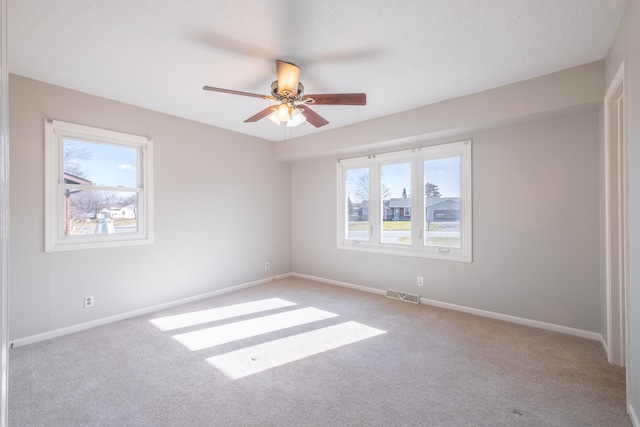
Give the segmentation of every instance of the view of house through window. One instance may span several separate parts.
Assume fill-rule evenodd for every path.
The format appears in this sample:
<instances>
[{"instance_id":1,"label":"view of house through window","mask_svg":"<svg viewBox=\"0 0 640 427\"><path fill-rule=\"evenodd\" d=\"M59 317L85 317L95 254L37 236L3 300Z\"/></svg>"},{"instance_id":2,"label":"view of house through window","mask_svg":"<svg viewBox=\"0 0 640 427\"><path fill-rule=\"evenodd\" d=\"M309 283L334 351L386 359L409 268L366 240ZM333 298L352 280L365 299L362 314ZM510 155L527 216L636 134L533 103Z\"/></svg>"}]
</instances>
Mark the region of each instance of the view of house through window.
<instances>
[{"instance_id":1,"label":"view of house through window","mask_svg":"<svg viewBox=\"0 0 640 427\"><path fill-rule=\"evenodd\" d=\"M394 253L467 261L471 261L471 164L470 153L471 141L462 141L397 152L343 160L338 163L340 205L338 246L342 248Z\"/></svg>"},{"instance_id":2,"label":"view of house through window","mask_svg":"<svg viewBox=\"0 0 640 427\"><path fill-rule=\"evenodd\" d=\"M386 243L407 244L411 244L411 218L410 214L411 200L411 163L401 163L385 165L381 166L381 173L380 177L382 181L381 192L383 202L382 207L382 242Z\"/></svg>"},{"instance_id":3,"label":"view of house through window","mask_svg":"<svg viewBox=\"0 0 640 427\"><path fill-rule=\"evenodd\" d=\"M369 168L347 169L346 174L347 209L348 223L346 230L346 238L361 241L369 241L369 214L368 210L369 192Z\"/></svg>"},{"instance_id":4,"label":"view of house through window","mask_svg":"<svg viewBox=\"0 0 640 427\"><path fill-rule=\"evenodd\" d=\"M424 161L425 217L424 245L460 248L461 241L460 224L460 196L461 156L454 156L440 159Z\"/></svg>"},{"instance_id":5,"label":"view of house through window","mask_svg":"<svg viewBox=\"0 0 640 427\"><path fill-rule=\"evenodd\" d=\"M76 235L137 232L137 213L138 209L137 186L137 171L138 157L136 148L108 145L70 139L63 139L63 148L65 211L65 235ZM83 187L87 185L105 188L118 188L118 191L103 189L99 190Z\"/></svg>"}]
</instances>

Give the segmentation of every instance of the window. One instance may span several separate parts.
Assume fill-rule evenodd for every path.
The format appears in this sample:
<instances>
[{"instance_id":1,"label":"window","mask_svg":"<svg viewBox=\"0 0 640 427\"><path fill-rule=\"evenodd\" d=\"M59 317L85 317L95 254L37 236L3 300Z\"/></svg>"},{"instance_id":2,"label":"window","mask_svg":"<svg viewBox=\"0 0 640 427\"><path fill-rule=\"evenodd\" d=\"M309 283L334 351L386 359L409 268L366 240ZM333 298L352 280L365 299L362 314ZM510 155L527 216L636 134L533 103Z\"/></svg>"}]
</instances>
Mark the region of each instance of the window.
<instances>
[{"instance_id":1,"label":"window","mask_svg":"<svg viewBox=\"0 0 640 427\"><path fill-rule=\"evenodd\" d=\"M462 141L364 157L340 160L338 164L338 233L338 248L367 251L472 262L471 176L471 140Z\"/></svg>"},{"instance_id":2,"label":"window","mask_svg":"<svg viewBox=\"0 0 640 427\"><path fill-rule=\"evenodd\" d=\"M152 212L152 139L148 138L47 119L45 123L46 188L45 199L45 248L46 252L153 243Z\"/></svg>"}]
</instances>

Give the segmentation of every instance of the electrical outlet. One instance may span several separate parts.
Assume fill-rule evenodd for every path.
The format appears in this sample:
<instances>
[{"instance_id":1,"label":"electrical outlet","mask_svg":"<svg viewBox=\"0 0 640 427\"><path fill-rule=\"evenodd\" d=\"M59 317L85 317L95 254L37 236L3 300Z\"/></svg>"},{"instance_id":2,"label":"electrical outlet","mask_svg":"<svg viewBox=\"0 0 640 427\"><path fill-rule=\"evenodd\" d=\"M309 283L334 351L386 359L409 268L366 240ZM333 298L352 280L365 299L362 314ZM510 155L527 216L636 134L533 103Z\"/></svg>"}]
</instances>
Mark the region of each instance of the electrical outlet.
<instances>
[{"instance_id":1,"label":"electrical outlet","mask_svg":"<svg viewBox=\"0 0 640 427\"><path fill-rule=\"evenodd\" d=\"M269 270L270 267L269 262L265 262L265 265L264 266L265 270Z\"/></svg>"},{"instance_id":2,"label":"electrical outlet","mask_svg":"<svg viewBox=\"0 0 640 427\"><path fill-rule=\"evenodd\" d=\"M417 278L417 286L423 286L424 284L423 277L419 276Z\"/></svg>"},{"instance_id":3,"label":"electrical outlet","mask_svg":"<svg viewBox=\"0 0 640 427\"><path fill-rule=\"evenodd\" d=\"M94 307L94 297L92 296L85 296L84 299L84 308Z\"/></svg>"}]
</instances>

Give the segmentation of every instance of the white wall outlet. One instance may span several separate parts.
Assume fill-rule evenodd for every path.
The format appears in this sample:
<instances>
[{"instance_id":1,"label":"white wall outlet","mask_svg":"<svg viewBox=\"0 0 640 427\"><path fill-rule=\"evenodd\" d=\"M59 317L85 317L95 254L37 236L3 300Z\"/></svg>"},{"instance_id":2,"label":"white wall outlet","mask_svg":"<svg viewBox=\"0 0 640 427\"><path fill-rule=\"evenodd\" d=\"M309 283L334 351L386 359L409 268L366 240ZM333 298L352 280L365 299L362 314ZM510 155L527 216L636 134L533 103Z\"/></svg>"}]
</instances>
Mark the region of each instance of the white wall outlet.
<instances>
[{"instance_id":1,"label":"white wall outlet","mask_svg":"<svg viewBox=\"0 0 640 427\"><path fill-rule=\"evenodd\" d=\"M94 307L94 297L92 296L85 296L84 299L84 308Z\"/></svg>"},{"instance_id":2,"label":"white wall outlet","mask_svg":"<svg viewBox=\"0 0 640 427\"><path fill-rule=\"evenodd\" d=\"M269 270L270 267L269 262L265 262L264 266L265 270Z\"/></svg>"},{"instance_id":3,"label":"white wall outlet","mask_svg":"<svg viewBox=\"0 0 640 427\"><path fill-rule=\"evenodd\" d=\"M417 286L423 286L424 284L424 282L423 277L419 276L417 278Z\"/></svg>"}]
</instances>

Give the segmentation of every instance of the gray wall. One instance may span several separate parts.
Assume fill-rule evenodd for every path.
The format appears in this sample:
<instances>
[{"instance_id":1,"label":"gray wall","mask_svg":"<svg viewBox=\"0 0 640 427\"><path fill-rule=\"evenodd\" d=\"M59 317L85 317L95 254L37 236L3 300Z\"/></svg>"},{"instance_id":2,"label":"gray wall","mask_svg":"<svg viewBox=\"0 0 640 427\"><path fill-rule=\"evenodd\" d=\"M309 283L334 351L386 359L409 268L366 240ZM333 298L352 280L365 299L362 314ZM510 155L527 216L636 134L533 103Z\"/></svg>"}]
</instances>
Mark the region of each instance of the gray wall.
<instances>
[{"instance_id":1,"label":"gray wall","mask_svg":"<svg viewBox=\"0 0 640 427\"><path fill-rule=\"evenodd\" d=\"M390 288L418 293L435 300L601 333L599 238L600 216L597 194L599 183L598 107L603 94L604 62L600 62L419 109L392 118L384 118L328 132L322 142L310 144L304 140L275 144L15 76L11 78L12 186L11 309L12 340L264 278L263 262L271 262L271 276L291 271L383 289ZM336 185L335 160L343 155L461 139L473 138L474 214L474 260L473 264L343 251L336 248ZM155 137L155 245L46 254L43 250L43 121L45 117ZM81 308L83 295L95 295L96 306L89 310ZM425 288L418 289L414 283L416 276L425 276ZM294 162L292 166L274 161L274 157Z\"/></svg>"},{"instance_id":2,"label":"gray wall","mask_svg":"<svg viewBox=\"0 0 640 427\"><path fill-rule=\"evenodd\" d=\"M604 60L538 78L435 104L326 132L276 144L276 157L292 161L292 266L294 272L381 289L390 288L413 293L439 301L602 334L600 251L601 246L600 169L601 165L600 112L604 93ZM467 138L473 139L473 264L340 250L336 246L336 181L335 160L341 157L366 154ZM416 275L425 277L425 287L416 287Z\"/></svg>"},{"instance_id":3,"label":"gray wall","mask_svg":"<svg viewBox=\"0 0 640 427\"><path fill-rule=\"evenodd\" d=\"M606 81L608 86L615 75L623 60L627 59L627 72L626 76L627 90L628 121L627 134L628 145L629 215L630 238L629 247L630 256L629 311L629 347L630 355L627 368L630 375L630 399L629 403L633 406L636 416L640 416L640 352L640 224L638 220L640 216L640 41L640 3L636 0L631 0L628 4L614 42L606 59Z\"/></svg>"},{"instance_id":4,"label":"gray wall","mask_svg":"<svg viewBox=\"0 0 640 427\"><path fill-rule=\"evenodd\" d=\"M10 76L11 178L10 317L10 339L17 339L254 281L290 271L290 165L275 161L273 143L15 76ZM44 253L44 159L43 122L45 117L140 135L154 137L155 245L49 253ZM85 310L81 304L85 295L95 295L95 307ZM264 262L270 262L271 270L264 271Z\"/></svg>"},{"instance_id":5,"label":"gray wall","mask_svg":"<svg viewBox=\"0 0 640 427\"><path fill-rule=\"evenodd\" d=\"M473 138L473 264L341 250L336 245L336 156L296 160L292 168L293 256L293 272L382 289L390 288L445 302L599 333L601 328L599 238L599 137L598 110L461 134L457 138ZM424 276L424 288L416 287L416 276Z\"/></svg>"},{"instance_id":6,"label":"gray wall","mask_svg":"<svg viewBox=\"0 0 640 427\"><path fill-rule=\"evenodd\" d=\"M600 260L602 212L601 203L601 111L604 92L605 62L599 61L537 78L434 104L329 131L276 144L276 157L293 162L293 267L295 272L384 289L391 288L412 292L443 302L535 320L602 334L602 277ZM473 160L474 196L474 262L470 265L423 259L339 251L335 243L335 159L465 138L474 138ZM426 277L425 288L415 286L417 275ZM321 215L309 214L311 204L322 211ZM305 230L306 223L314 224L315 230ZM506 206L497 213L495 206ZM323 177L313 181L313 174Z\"/></svg>"}]
</instances>

